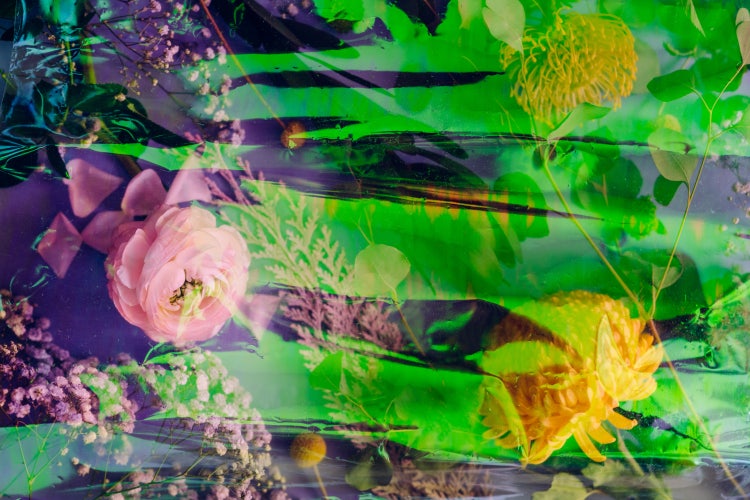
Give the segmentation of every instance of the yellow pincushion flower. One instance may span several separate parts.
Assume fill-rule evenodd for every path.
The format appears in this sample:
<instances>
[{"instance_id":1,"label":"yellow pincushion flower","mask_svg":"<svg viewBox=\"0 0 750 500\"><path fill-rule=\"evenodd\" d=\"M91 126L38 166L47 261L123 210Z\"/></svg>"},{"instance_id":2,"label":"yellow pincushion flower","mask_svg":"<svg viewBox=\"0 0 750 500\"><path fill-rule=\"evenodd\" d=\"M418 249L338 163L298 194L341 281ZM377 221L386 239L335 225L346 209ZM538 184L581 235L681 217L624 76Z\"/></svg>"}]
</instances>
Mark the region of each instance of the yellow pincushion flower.
<instances>
[{"instance_id":1,"label":"yellow pincushion flower","mask_svg":"<svg viewBox=\"0 0 750 500\"><path fill-rule=\"evenodd\" d=\"M501 52L500 62L514 81L511 93L524 110L546 123L557 122L568 112L583 102L598 105L608 101L618 108L622 98L631 94L635 80L637 57L634 38L630 30L621 19L613 15L599 14L562 13L558 11L553 22L547 27L530 27L525 30L522 41L524 49L523 54L507 45Z\"/></svg>"},{"instance_id":2,"label":"yellow pincushion flower","mask_svg":"<svg viewBox=\"0 0 750 500\"><path fill-rule=\"evenodd\" d=\"M663 354L661 346L653 346L653 336L642 333L644 322L632 318L624 304L607 296L584 291L574 291L555 294L519 307L493 330L481 363L482 369L498 378L487 376L485 398L479 412L486 427L485 437L506 448L522 448L524 463L542 463L571 437L575 439L582 451L593 460L602 462L605 458L591 440L604 444L614 442L614 437L602 426L605 421L618 428L630 429L636 423L614 411L621 401L642 399L649 396L657 387L652 375L659 365ZM498 380L503 384L511 401L496 397ZM519 362L518 357L525 357L527 361Z\"/></svg>"}]
</instances>

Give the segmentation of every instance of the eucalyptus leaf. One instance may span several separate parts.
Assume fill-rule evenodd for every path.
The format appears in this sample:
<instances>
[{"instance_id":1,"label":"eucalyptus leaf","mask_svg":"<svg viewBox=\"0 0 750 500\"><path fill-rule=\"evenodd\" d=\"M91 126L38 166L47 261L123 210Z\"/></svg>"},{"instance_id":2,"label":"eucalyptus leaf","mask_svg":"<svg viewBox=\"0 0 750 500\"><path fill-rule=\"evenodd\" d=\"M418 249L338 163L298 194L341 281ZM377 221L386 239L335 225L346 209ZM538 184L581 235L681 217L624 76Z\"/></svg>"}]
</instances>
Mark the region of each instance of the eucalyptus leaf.
<instances>
[{"instance_id":1,"label":"eucalyptus leaf","mask_svg":"<svg viewBox=\"0 0 750 500\"><path fill-rule=\"evenodd\" d=\"M523 50L522 40L525 23L525 12L522 4L517 0L487 0L486 7L481 11L486 24L491 34L499 40L506 43L519 52Z\"/></svg>"},{"instance_id":2,"label":"eucalyptus leaf","mask_svg":"<svg viewBox=\"0 0 750 500\"><path fill-rule=\"evenodd\" d=\"M681 69L670 73L653 78L647 85L648 90L658 99L665 102L676 100L694 91L695 87L694 74L689 70L685 69Z\"/></svg>"},{"instance_id":3,"label":"eucalyptus leaf","mask_svg":"<svg viewBox=\"0 0 750 500\"><path fill-rule=\"evenodd\" d=\"M393 476L393 467L390 462L388 455L384 448L380 446L376 448L371 447L364 449L355 466L346 472L345 479L347 483L361 491L366 491L378 486L384 486L390 483Z\"/></svg>"},{"instance_id":4,"label":"eucalyptus leaf","mask_svg":"<svg viewBox=\"0 0 750 500\"><path fill-rule=\"evenodd\" d=\"M356 256L354 267L354 280L356 291L363 295L381 295L393 293L398 285L405 279L409 272L411 266L407 257L398 249L388 245L374 244L367 247Z\"/></svg>"},{"instance_id":5,"label":"eucalyptus leaf","mask_svg":"<svg viewBox=\"0 0 750 500\"><path fill-rule=\"evenodd\" d=\"M649 135L648 142L653 160L660 174L668 180L680 182L684 182L689 186L692 175L698 164L698 156L688 153L692 148L683 134L677 131L666 128L660 128Z\"/></svg>"},{"instance_id":6,"label":"eucalyptus leaf","mask_svg":"<svg viewBox=\"0 0 750 500\"><path fill-rule=\"evenodd\" d=\"M468 29L474 19L476 19L482 13L482 0L457 0L457 6L461 21L460 27L464 29Z\"/></svg>"},{"instance_id":7,"label":"eucalyptus leaf","mask_svg":"<svg viewBox=\"0 0 750 500\"><path fill-rule=\"evenodd\" d=\"M680 266L673 265L669 268L654 266L652 268L652 285L657 286L661 285L661 289L668 288L677 282L682 275L682 267Z\"/></svg>"},{"instance_id":8,"label":"eucalyptus leaf","mask_svg":"<svg viewBox=\"0 0 750 500\"><path fill-rule=\"evenodd\" d=\"M559 473L554 476L549 490L536 492L532 496L533 500L556 500L560 498L565 498L569 500L585 500L590 494L583 483L577 478L571 474L565 473Z\"/></svg>"},{"instance_id":9,"label":"eucalyptus leaf","mask_svg":"<svg viewBox=\"0 0 750 500\"><path fill-rule=\"evenodd\" d=\"M654 188L653 192L654 198L658 203L664 206L668 206L671 202L680 186L683 183L675 181L671 181L662 175L659 175L654 184Z\"/></svg>"},{"instance_id":10,"label":"eucalyptus leaf","mask_svg":"<svg viewBox=\"0 0 750 500\"><path fill-rule=\"evenodd\" d=\"M608 114L611 108L596 106L589 103L582 103L571 111L563 120L548 136L548 140L553 141L568 135L574 130L587 122L601 118Z\"/></svg>"},{"instance_id":11,"label":"eucalyptus leaf","mask_svg":"<svg viewBox=\"0 0 750 500\"><path fill-rule=\"evenodd\" d=\"M545 342L528 340L508 343L496 349L489 350L485 352L480 362L481 369L494 375L529 373L535 373L545 368L553 366L564 365L570 361L568 355L556 346Z\"/></svg>"},{"instance_id":12,"label":"eucalyptus leaf","mask_svg":"<svg viewBox=\"0 0 750 500\"><path fill-rule=\"evenodd\" d=\"M736 32L742 57L742 64L745 65L750 64L750 13L747 8L742 7L738 12L736 18Z\"/></svg>"},{"instance_id":13,"label":"eucalyptus leaf","mask_svg":"<svg viewBox=\"0 0 750 500\"><path fill-rule=\"evenodd\" d=\"M705 37L705 33L697 13L693 0L688 0L688 8L690 12L690 19L692 23L699 32Z\"/></svg>"}]
</instances>

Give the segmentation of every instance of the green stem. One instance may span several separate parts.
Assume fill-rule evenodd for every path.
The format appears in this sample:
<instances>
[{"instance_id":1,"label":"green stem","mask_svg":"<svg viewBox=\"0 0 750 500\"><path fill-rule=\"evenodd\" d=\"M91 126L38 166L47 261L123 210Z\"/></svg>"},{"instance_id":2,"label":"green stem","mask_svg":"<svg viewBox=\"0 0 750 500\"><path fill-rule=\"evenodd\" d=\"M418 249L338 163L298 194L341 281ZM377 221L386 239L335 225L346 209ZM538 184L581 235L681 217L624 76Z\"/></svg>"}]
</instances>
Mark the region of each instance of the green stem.
<instances>
[{"instance_id":1,"label":"green stem","mask_svg":"<svg viewBox=\"0 0 750 500\"><path fill-rule=\"evenodd\" d=\"M673 245L663 274L654 294L654 298L650 312L649 317L653 317L656 307L656 302L662 290L672 264L674 260L684 227L706 163L710 150L711 145L718 135L712 135L710 126L713 122L713 115L717 104L735 79L744 71L744 65L741 65L723 87L711 106L707 104L703 97L699 95L708 113L708 137L704 151L697 172L695 180L691 187L688 181L688 197Z\"/></svg>"},{"instance_id":2,"label":"green stem","mask_svg":"<svg viewBox=\"0 0 750 500\"><path fill-rule=\"evenodd\" d=\"M557 196L564 208L570 219L597 255L608 270L616 280L628 297L637 306L640 316L645 317L645 310L639 299L625 282L613 266L609 260L583 226L575 215L555 179L549 167L549 161L545 152L543 155L543 164L545 172Z\"/></svg>"}]
</instances>

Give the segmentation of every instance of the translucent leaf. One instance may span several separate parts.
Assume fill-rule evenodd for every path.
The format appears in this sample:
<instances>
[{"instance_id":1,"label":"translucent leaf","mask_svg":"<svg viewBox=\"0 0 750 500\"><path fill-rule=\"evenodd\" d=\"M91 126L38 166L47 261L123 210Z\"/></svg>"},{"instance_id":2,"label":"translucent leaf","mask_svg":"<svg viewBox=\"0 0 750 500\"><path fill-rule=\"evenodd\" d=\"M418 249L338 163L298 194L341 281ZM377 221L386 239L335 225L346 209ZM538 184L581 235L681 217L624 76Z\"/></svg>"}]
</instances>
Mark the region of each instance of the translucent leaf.
<instances>
[{"instance_id":1,"label":"translucent leaf","mask_svg":"<svg viewBox=\"0 0 750 500\"><path fill-rule=\"evenodd\" d=\"M461 28L468 29L472 21L477 18L482 10L482 4L481 0L458 0L457 6L461 19Z\"/></svg>"},{"instance_id":2,"label":"translucent leaf","mask_svg":"<svg viewBox=\"0 0 750 500\"><path fill-rule=\"evenodd\" d=\"M583 500L587 498L589 494L583 483L573 475L566 473L559 473L555 475L549 490L540 492L536 492L532 495L533 500L556 500L560 498L565 498L571 500Z\"/></svg>"},{"instance_id":3,"label":"translucent leaf","mask_svg":"<svg viewBox=\"0 0 750 500\"><path fill-rule=\"evenodd\" d=\"M702 26L697 14L693 0L688 0L688 8L690 12L690 19L692 23L699 32L704 36L706 36Z\"/></svg>"},{"instance_id":4,"label":"translucent leaf","mask_svg":"<svg viewBox=\"0 0 750 500\"><path fill-rule=\"evenodd\" d=\"M482 10L483 17L492 36L509 45L517 51L523 51L522 41L523 33L525 23L525 12L521 3L517 0L487 0L486 7Z\"/></svg>"},{"instance_id":5,"label":"translucent leaf","mask_svg":"<svg viewBox=\"0 0 750 500\"><path fill-rule=\"evenodd\" d=\"M648 91L647 84L654 78L659 77L661 69L657 52L647 43L636 38L635 45L635 49L638 57L637 62L637 69L636 73L637 77L633 89L633 93L644 93Z\"/></svg>"},{"instance_id":6,"label":"translucent leaf","mask_svg":"<svg viewBox=\"0 0 750 500\"><path fill-rule=\"evenodd\" d=\"M347 483L361 491L366 491L378 486L384 486L389 484L393 476L393 468L386 452L380 448L375 448L369 447L364 450L356 465L346 473L345 478Z\"/></svg>"},{"instance_id":7,"label":"translucent leaf","mask_svg":"<svg viewBox=\"0 0 750 500\"><path fill-rule=\"evenodd\" d=\"M609 112L610 108L596 106L588 103L583 103L571 111L560 124L558 127L549 134L549 140L553 140L558 139L567 135L575 129L589 121L601 118Z\"/></svg>"},{"instance_id":8,"label":"translucent leaf","mask_svg":"<svg viewBox=\"0 0 750 500\"><path fill-rule=\"evenodd\" d=\"M740 8L736 17L736 32L742 57L742 64L745 65L750 64L750 12L745 8Z\"/></svg>"},{"instance_id":9,"label":"translucent leaf","mask_svg":"<svg viewBox=\"0 0 750 500\"><path fill-rule=\"evenodd\" d=\"M592 480L594 487L598 487L610 483L616 483L624 478L627 478L630 471L623 463L613 460L609 460L603 464L590 464L582 470L584 476Z\"/></svg>"},{"instance_id":10,"label":"translucent leaf","mask_svg":"<svg viewBox=\"0 0 750 500\"><path fill-rule=\"evenodd\" d=\"M660 174L667 179L673 181L684 182L689 185L691 177L698 163L697 155L688 154L691 148L685 137L680 132L666 128L662 128L651 133L648 140L653 160Z\"/></svg>"},{"instance_id":11,"label":"translucent leaf","mask_svg":"<svg viewBox=\"0 0 750 500\"><path fill-rule=\"evenodd\" d=\"M656 180L654 184L654 199L660 204L664 206L668 206L674 197L681 183L669 180L663 176L661 174Z\"/></svg>"},{"instance_id":12,"label":"translucent leaf","mask_svg":"<svg viewBox=\"0 0 750 500\"><path fill-rule=\"evenodd\" d=\"M692 72L685 69L681 69L652 79L647 85L648 90L659 100L667 102L678 99L692 92L695 86L694 77Z\"/></svg>"},{"instance_id":13,"label":"translucent leaf","mask_svg":"<svg viewBox=\"0 0 750 500\"><path fill-rule=\"evenodd\" d=\"M570 361L568 355L557 347L547 343L536 341L509 342L496 349L487 350L481 359L480 366L486 372L495 375L526 373L535 373L552 366L566 365Z\"/></svg>"},{"instance_id":14,"label":"translucent leaf","mask_svg":"<svg viewBox=\"0 0 750 500\"><path fill-rule=\"evenodd\" d=\"M661 289L666 288L676 283L682 275L683 269L679 262L673 262L673 265L669 268L652 265L652 285L657 286L661 285ZM665 281L662 283L662 278ZM666 272L666 278L664 276Z\"/></svg>"},{"instance_id":15,"label":"translucent leaf","mask_svg":"<svg viewBox=\"0 0 750 500\"><path fill-rule=\"evenodd\" d=\"M375 244L367 247L356 256L354 267L354 281L357 292L363 295L379 295L390 294L406 277L410 270L410 263L406 256L398 249L389 245Z\"/></svg>"}]
</instances>

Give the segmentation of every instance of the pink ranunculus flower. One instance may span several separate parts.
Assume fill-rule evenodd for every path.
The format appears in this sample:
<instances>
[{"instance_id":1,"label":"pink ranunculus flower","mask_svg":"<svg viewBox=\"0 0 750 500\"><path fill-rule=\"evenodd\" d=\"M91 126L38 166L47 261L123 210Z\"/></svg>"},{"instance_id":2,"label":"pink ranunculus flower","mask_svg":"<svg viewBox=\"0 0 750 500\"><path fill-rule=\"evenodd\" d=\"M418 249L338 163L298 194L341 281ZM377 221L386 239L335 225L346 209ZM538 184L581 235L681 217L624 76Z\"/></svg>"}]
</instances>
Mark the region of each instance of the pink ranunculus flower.
<instances>
[{"instance_id":1,"label":"pink ranunculus flower","mask_svg":"<svg viewBox=\"0 0 750 500\"><path fill-rule=\"evenodd\" d=\"M105 263L107 272L109 293L117 309L128 322L140 328L153 340L181 345L190 342L206 340L214 336L235 311L237 302L246 292L250 257L246 244L237 230L228 226L217 226L215 216L205 209L193 206L183 208L162 206L144 220L125 223L115 230L110 250Z\"/></svg>"}]
</instances>

